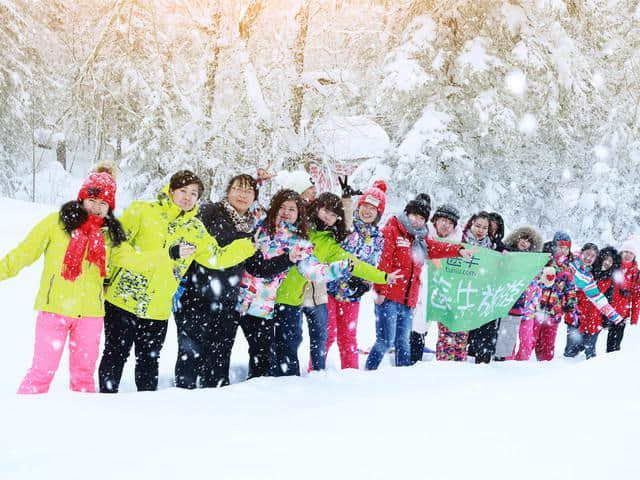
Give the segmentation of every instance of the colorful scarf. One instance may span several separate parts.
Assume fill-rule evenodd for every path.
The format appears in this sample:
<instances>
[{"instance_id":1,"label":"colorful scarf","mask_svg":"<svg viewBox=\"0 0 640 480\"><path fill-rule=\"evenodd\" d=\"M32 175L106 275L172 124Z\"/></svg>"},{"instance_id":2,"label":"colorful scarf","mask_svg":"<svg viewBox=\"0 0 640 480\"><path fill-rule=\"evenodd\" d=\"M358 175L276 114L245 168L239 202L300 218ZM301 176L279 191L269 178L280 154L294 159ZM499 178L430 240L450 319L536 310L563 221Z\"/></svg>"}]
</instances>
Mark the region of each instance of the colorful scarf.
<instances>
[{"instance_id":1,"label":"colorful scarf","mask_svg":"<svg viewBox=\"0 0 640 480\"><path fill-rule=\"evenodd\" d=\"M600 291L591 274L586 269L583 262L576 260L568 265L573 273L576 287L583 291L586 296L607 319L616 324L623 320L620 316L610 304L604 295Z\"/></svg>"}]
</instances>

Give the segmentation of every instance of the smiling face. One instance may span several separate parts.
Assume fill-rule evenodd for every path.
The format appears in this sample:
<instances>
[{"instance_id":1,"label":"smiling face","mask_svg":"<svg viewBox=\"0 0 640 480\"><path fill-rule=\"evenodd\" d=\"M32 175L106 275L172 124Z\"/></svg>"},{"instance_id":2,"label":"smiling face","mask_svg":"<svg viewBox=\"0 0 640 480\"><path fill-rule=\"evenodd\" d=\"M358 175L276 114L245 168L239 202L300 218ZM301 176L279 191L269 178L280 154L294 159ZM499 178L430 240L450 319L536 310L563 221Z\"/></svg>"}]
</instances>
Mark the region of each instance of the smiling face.
<instances>
[{"instance_id":1,"label":"smiling face","mask_svg":"<svg viewBox=\"0 0 640 480\"><path fill-rule=\"evenodd\" d=\"M560 246L560 245L556 247L556 257L560 258L564 258L568 256L570 251L570 247L566 246Z\"/></svg>"},{"instance_id":2,"label":"smiling face","mask_svg":"<svg viewBox=\"0 0 640 480\"><path fill-rule=\"evenodd\" d=\"M170 191L172 198L174 203L184 211L189 211L193 209L199 197L200 192L198 184L193 183Z\"/></svg>"},{"instance_id":3,"label":"smiling face","mask_svg":"<svg viewBox=\"0 0 640 480\"><path fill-rule=\"evenodd\" d=\"M317 192L315 186L311 186L304 191L300 195L302 199L305 204L309 204L315 200L317 196Z\"/></svg>"},{"instance_id":4,"label":"smiling face","mask_svg":"<svg viewBox=\"0 0 640 480\"><path fill-rule=\"evenodd\" d=\"M377 218L378 212L376 207L370 204L365 202L366 203L362 203L358 209L358 214L361 220L365 223L370 224L374 222Z\"/></svg>"},{"instance_id":5,"label":"smiling face","mask_svg":"<svg viewBox=\"0 0 640 480\"><path fill-rule=\"evenodd\" d=\"M486 218L480 217L475 219L472 223L471 227L471 231L477 240L483 240L487 235L489 231L489 220Z\"/></svg>"},{"instance_id":6,"label":"smiling face","mask_svg":"<svg viewBox=\"0 0 640 480\"><path fill-rule=\"evenodd\" d=\"M597 253L595 250L591 249L586 249L588 250L583 251L581 255L581 258L584 264L589 267L593 265L594 262L597 257Z\"/></svg>"},{"instance_id":7,"label":"smiling face","mask_svg":"<svg viewBox=\"0 0 640 480\"><path fill-rule=\"evenodd\" d=\"M489 227L490 229L490 233L492 237L496 235L499 229L499 225L497 221L491 219Z\"/></svg>"},{"instance_id":8,"label":"smiling face","mask_svg":"<svg viewBox=\"0 0 640 480\"><path fill-rule=\"evenodd\" d=\"M602 264L601 270L604 271L609 270L613 265L614 261L613 257L612 257L608 255L603 259Z\"/></svg>"},{"instance_id":9,"label":"smiling face","mask_svg":"<svg viewBox=\"0 0 640 480\"><path fill-rule=\"evenodd\" d=\"M621 257L623 262L628 263L630 263L634 261L635 259L635 255L630 251L625 250L621 252Z\"/></svg>"},{"instance_id":10,"label":"smiling face","mask_svg":"<svg viewBox=\"0 0 640 480\"><path fill-rule=\"evenodd\" d=\"M297 220L298 216L298 208L296 202L293 200L287 200L281 204L276 217L276 226L283 222L294 225Z\"/></svg>"},{"instance_id":11,"label":"smiling face","mask_svg":"<svg viewBox=\"0 0 640 480\"><path fill-rule=\"evenodd\" d=\"M82 206L86 212L90 215L99 216L97 217L105 218L108 213L109 209L108 203L100 199L94 198L87 198L82 201Z\"/></svg>"},{"instance_id":12,"label":"smiling face","mask_svg":"<svg viewBox=\"0 0 640 480\"><path fill-rule=\"evenodd\" d=\"M229 189L227 200L236 211L242 215L246 213L255 200L255 192L251 185L240 180L236 180Z\"/></svg>"},{"instance_id":13,"label":"smiling face","mask_svg":"<svg viewBox=\"0 0 640 480\"><path fill-rule=\"evenodd\" d=\"M338 219L338 215L331 211L323 207L318 209L318 217L323 223L329 227L332 227L336 223Z\"/></svg>"},{"instance_id":14,"label":"smiling face","mask_svg":"<svg viewBox=\"0 0 640 480\"><path fill-rule=\"evenodd\" d=\"M410 223L414 229L419 229L423 227L425 225L426 221L424 217L420 215L414 213L410 213L409 212L408 217Z\"/></svg>"},{"instance_id":15,"label":"smiling face","mask_svg":"<svg viewBox=\"0 0 640 480\"><path fill-rule=\"evenodd\" d=\"M531 243L528 237L522 237L518 239L517 246L518 250L524 252L529 250L531 246Z\"/></svg>"},{"instance_id":16,"label":"smiling face","mask_svg":"<svg viewBox=\"0 0 640 480\"><path fill-rule=\"evenodd\" d=\"M438 217L434 224L435 229L438 236L444 238L448 237L455 228L454 222L448 218L442 217Z\"/></svg>"}]
</instances>

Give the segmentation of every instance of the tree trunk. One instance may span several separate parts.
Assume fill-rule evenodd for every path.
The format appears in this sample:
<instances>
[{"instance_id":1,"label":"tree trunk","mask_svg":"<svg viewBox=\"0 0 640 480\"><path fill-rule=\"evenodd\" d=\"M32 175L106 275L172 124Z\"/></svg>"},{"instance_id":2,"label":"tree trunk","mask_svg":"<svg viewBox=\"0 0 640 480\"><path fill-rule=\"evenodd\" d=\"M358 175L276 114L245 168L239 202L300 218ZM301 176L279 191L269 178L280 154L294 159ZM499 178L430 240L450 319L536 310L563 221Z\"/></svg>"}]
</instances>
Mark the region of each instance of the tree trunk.
<instances>
[{"instance_id":1,"label":"tree trunk","mask_svg":"<svg viewBox=\"0 0 640 480\"><path fill-rule=\"evenodd\" d=\"M205 84L205 122L208 127L208 131L212 131L211 127L213 123L212 119L214 108L216 88L216 77L219 64L220 54L220 47L222 31L221 25L222 11L222 6L218 0L212 15L212 28L207 30L212 56L207 66L207 76ZM214 148L215 135L211 135L205 142L205 153L207 158L212 157ZM205 181L205 189L208 190L211 185L211 178Z\"/></svg>"},{"instance_id":2,"label":"tree trunk","mask_svg":"<svg viewBox=\"0 0 640 480\"><path fill-rule=\"evenodd\" d=\"M66 172L66 142L63 140L56 143L56 157L57 161L61 164L63 168Z\"/></svg>"},{"instance_id":3,"label":"tree trunk","mask_svg":"<svg viewBox=\"0 0 640 480\"><path fill-rule=\"evenodd\" d=\"M304 0L296 16L299 26L298 33L294 42L293 51L294 63L296 71L296 80L294 85L292 94L293 102L290 110L290 114L295 133L299 134L301 119L302 108L304 99L304 87L302 77L304 70L305 50L307 38L309 19L309 13L311 0Z\"/></svg>"},{"instance_id":4,"label":"tree trunk","mask_svg":"<svg viewBox=\"0 0 640 480\"><path fill-rule=\"evenodd\" d=\"M35 203L36 179L36 172L37 168L36 155L36 149L35 126L35 107L33 103L33 98L32 96L31 115L31 122L32 148L32 156L31 160L32 166L32 188L31 201Z\"/></svg>"},{"instance_id":5,"label":"tree trunk","mask_svg":"<svg viewBox=\"0 0 640 480\"><path fill-rule=\"evenodd\" d=\"M260 121L258 127L268 134L272 127L272 115L265 102L262 88L258 79L256 70L250 55L249 41L255 25L262 10L262 5L261 0L253 0L245 12L239 24L239 30L242 41L241 50L237 53L240 57L243 66L245 83L250 103L256 112Z\"/></svg>"},{"instance_id":6,"label":"tree trunk","mask_svg":"<svg viewBox=\"0 0 640 480\"><path fill-rule=\"evenodd\" d=\"M253 0L245 12L239 24L239 29L240 37L247 43L252 33L252 30L263 8L262 1L260 0Z\"/></svg>"},{"instance_id":7,"label":"tree trunk","mask_svg":"<svg viewBox=\"0 0 640 480\"><path fill-rule=\"evenodd\" d=\"M122 154L122 129L123 117L122 108L119 106L117 110L116 117L117 128L116 139L116 144L115 161L121 160Z\"/></svg>"},{"instance_id":8,"label":"tree trunk","mask_svg":"<svg viewBox=\"0 0 640 480\"><path fill-rule=\"evenodd\" d=\"M104 135L105 123L104 119L105 115L105 100L102 96L101 103L101 110L99 127L97 124L96 139L97 143L96 148L96 152L94 161L99 162L102 158L102 154L104 142Z\"/></svg>"},{"instance_id":9,"label":"tree trunk","mask_svg":"<svg viewBox=\"0 0 640 480\"><path fill-rule=\"evenodd\" d=\"M206 115L210 120L213 110L215 97L216 83L216 78L219 62L220 51L221 23L221 18L222 14L219 1L212 16L212 23L213 27L210 31L210 44L212 52L212 57L207 67L207 79L205 84L206 92Z\"/></svg>"}]
</instances>

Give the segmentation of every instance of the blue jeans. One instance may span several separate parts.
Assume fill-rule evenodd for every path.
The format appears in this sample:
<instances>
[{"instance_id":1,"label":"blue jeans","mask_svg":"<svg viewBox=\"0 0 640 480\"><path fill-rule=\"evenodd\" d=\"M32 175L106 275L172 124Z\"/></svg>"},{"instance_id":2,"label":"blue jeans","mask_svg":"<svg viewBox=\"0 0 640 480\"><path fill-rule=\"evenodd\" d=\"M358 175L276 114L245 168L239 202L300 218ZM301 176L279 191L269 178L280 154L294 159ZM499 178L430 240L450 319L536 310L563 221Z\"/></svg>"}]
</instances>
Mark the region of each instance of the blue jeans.
<instances>
[{"instance_id":1,"label":"blue jeans","mask_svg":"<svg viewBox=\"0 0 640 480\"><path fill-rule=\"evenodd\" d=\"M365 370L373 370L377 369L385 355L391 348L395 346L395 356L396 366L411 366L410 341L410 337L412 321L412 310L407 306L391 300L386 299L381 305L375 305L376 321L376 341L370 352L365 365Z\"/></svg>"},{"instance_id":2,"label":"blue jeans","mask_svg":"<svg viewBox=\"0 0 640 480\"><path fill-rule=\"evenodd\" d=\"M302 307L302 311L307 318L310 341L310 351L312 370L324 370L326 365L326 347L328 332L328 313L327 304L322 304L311 307Z\"/></svg>"},{"instance_id":3,"label":"blue jeans","mask_svg":"<svg viewBox=\"0 0 640 480\"><path fill-rule=\"evenodd\" d=\"M299 347L302 342L302 314L301 307L282 304L275 304L274 316L273 318L275 326L275 357L274 376L285 376L300 375L299 363L297 353Z\"/></svg>"}]
</instances>

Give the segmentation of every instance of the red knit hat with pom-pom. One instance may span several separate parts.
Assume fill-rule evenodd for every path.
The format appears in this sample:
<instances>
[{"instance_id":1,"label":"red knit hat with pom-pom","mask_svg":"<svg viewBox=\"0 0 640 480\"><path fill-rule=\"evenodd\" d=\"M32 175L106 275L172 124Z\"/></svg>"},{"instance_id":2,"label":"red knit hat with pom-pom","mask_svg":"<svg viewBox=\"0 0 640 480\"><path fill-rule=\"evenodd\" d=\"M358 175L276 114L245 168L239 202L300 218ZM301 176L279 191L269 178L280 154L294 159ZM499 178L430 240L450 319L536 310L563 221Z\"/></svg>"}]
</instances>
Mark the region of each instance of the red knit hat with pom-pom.
<instances>
[{"instance_id":1,"label":"red knit hat with pom-pom","mask_svg":"<svg viewBox=\"0 0 640 480\"><path fill-rule=\"evenodd\" d=\"M368 203L376 208L380 216L383 215L386 205L386 196L387 186L385 182L381 180L378 180L373 183L373 186L364 192L360 197L358 201L358 208L364 203Z\"/></svg>"},{"instance_id":2,"label":"red knit hat with pom-pom","mask_svg":"<svg viewBox=\"0 0 640 480\"><path fill-rule=\"evenodd\" d=\"M83 184L78 194L78 200L81 201L87 198L94 198L102 200L106 202L113 211L115 208L116 182L111 174L104 172L95 172L90 174Z\"/></svg>"}]
</instances>

